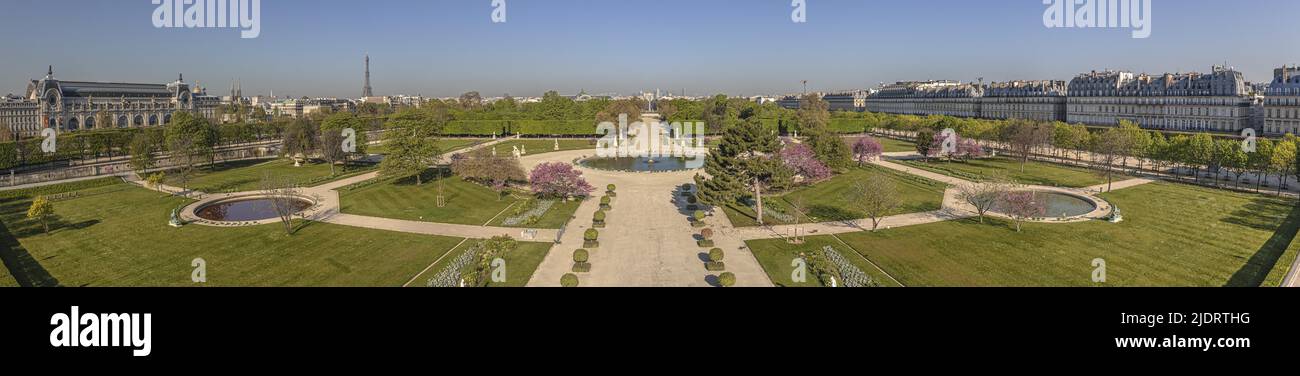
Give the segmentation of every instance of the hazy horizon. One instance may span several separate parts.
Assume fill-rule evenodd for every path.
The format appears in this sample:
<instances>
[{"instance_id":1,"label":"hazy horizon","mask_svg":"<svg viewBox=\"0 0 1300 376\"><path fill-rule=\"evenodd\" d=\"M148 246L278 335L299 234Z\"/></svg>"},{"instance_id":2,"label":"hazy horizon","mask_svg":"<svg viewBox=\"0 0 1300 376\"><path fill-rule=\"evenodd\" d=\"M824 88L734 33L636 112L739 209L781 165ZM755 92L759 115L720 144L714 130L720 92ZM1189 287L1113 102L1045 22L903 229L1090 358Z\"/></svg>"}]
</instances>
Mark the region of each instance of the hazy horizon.
<instances>
[{"instance_id":1,"label":"hazy horizon","mask_svg":"<svg viewBox=\"0 0 1300 376\"><path fill-rule=\"evenodd\" d=\"M260 37L242 40L237 29L156 29L150 20L156 6L148 0L100 0L78 1L6 0L0 24L24 36L0 39L0 93L22 93L28 80L43 77L47 66L53 64L57 78L70 80L163 83L183 72L188 82L198 81L214 95L224 95L233 80L241 80L244 94L356 98L363 87L363 55L371 54L372 85L377 95L453 96L476 90L484 96L539 96L545 91L631 94L645 89L688 94L772 95L802 91L802 79L811 91L833 91L874 87L881 82L936 79L1000 81L1014 79L1069 79L1079 73L1107 68L1150 73L1208 71L1211 65L1227 64L1243 71L1250 82L1269 82L1273 67L1300 62L1300 50L1288 47L1300 38L1300 28L1288 26L1300 3L1288 0L1219 1L1211 0L1153 1L1152 36L1135 40L1128 29L1050 29L1044 26L1042 0L963 1L959 0L905 1L807 0L807 23L791 22L791 0L662 0L653 2L574 0L507 0L507 23L492 23L492 0L376 1L262 1Z\"/></svg>"}]
</instances>

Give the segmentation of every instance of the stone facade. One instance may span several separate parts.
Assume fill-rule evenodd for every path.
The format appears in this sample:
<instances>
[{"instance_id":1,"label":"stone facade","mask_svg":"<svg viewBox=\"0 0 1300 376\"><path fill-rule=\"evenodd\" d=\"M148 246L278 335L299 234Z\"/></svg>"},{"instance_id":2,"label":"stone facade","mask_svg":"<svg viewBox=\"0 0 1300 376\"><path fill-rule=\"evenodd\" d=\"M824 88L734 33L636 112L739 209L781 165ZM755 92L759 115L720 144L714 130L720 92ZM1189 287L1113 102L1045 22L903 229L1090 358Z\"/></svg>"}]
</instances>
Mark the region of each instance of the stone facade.
<instances>
[{"instance_id":1,"label":"stone facade","mask_svg":"<svg viewBox=\"0 0 1300 376\"><path fill-rule=\"evenodd\" d=\"M1273 135L1288 134L1300 134L1300 67L1284 67L1275 69L1273 81L1266 91L1265 104L1265 117L1263 129L1263 133Z\"/></svg>"},{"instance_id":2,"label":"stone facade","mask_svg":"<svg viewBox=\"0 0 1300 376\"><path fill-rule=\"evenodd\" d=\"M1063 81L1012 81L1006 82L992 83L986 87L982 101L981 117L992 119L1026 119L1044 121L1065 121L1067 93L1067 83Z\"/></svg>"},{"instance_id":3,"label":"stone facade","mask_svg":"<svg viewBox=\"0 0 1300 376\"><path fill-rule=\"evenodd\" d=\"M1117 126L1123 120L1135 122L1143 128L1170 131L1202 131L1228 133L1236 133L1251 126L1251 100L1248 87L1241 72L1215 65L1210 73L1184 73L1155 76L1112 71L1084 73L1075 78L1070 82L1066 117L1068 122L1095 125Z\"/></svg>"},{"instance_id":4,"label":"stone facade","mask_svg":"<svg viewBox=\"0 0 1300 376\"><path fill-rule=\"evenodd\" d=\"M60 132L110 128L147 127L167 124L175 111L189 111L210 119L215 118L220 98L206 95L202 90L194 90L180 78L175 82L164 84L105 83L99 82L65 81L54 79L52 66L45 78L30 81L23 97L7 99L0 103L0 116L14 133L27 137L38 136L43 128L53 128Z\"/></svg>"},{"instance_id":5,"label":"stone facade","mask_svg":"<svg viewBox=\"0 0 1300 376\"><path fill-rule=\"evenodd\" d=\"M884 87L866 100L867 111L899 114L922 115L944 115L962 117L981 117L984 88L980 85L959 83L954 81L927 81L923 82L901 82Z\"/></svg>"}]
</instances>

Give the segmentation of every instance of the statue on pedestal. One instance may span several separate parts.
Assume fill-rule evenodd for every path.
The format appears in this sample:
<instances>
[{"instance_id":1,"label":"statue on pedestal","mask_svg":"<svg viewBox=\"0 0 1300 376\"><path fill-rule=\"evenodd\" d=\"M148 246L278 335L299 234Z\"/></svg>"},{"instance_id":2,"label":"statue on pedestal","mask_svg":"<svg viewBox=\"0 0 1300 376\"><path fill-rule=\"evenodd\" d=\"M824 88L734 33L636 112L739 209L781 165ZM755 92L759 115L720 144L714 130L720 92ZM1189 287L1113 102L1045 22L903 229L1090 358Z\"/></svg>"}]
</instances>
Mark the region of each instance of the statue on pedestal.
<instances>
[{"instance_id":1,"label":"statue on pedestal","mask_svg":"<svg viewBox=\"0 0 1300 376\"><path fill-rule=\"evenodd\" d=\"M178 228L183 226L183 222L181 221L179 216L180 208L178 207L173 210L170 216L169 222L169 226Z\"/></svg>"}]
</instances>

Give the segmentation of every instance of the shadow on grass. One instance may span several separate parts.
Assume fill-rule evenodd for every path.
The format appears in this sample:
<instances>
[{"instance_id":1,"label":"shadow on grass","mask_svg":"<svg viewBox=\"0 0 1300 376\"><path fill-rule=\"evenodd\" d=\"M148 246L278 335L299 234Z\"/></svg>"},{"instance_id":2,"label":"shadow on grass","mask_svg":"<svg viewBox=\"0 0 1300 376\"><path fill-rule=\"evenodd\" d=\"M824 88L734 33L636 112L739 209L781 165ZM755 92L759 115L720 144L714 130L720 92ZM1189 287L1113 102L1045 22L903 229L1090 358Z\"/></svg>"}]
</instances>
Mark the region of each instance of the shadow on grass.
<instances>
[{"instance_id":1,"label":"shadow on grass","mask_svg":"<svg viewBox=\"0 0 1300 376\"><path fill-rule=\"evenodd\" d=\"M408 177L394 179L389 182L393 185L402 186L425 186L436 182L441 179L449 179L453 177L450 168L440 167L423 170L418 176L419 180L417 182L417 176L413 175Z\"/></svg>"},{"instance_id":2,"label":"shadow on grass","mask_svg":"<svg viewBox=\"0 0 1300 376\"><path fill-rule=\"evenodd\" d=\"M55 278L22 246L4 223L0 220L0 259L20 286L25 287L59 287L59 281Z\"/></svg>"},{"instance_id":3,"label":"shadow on grass","mask_svg":"<svg viewBox=\"0 0 1300 376\"><path fill-rule=\"evenodd\" d=\"M1267 276L1300 232L1300 204L1292 207L1290 213L1274 233L1256 253L1230 278L1224 287L1258 287L1262 285ZM1268 218L1258 213L1243 217L1234 212L1234 217L1226 220L1230 222L1258 228L1257 218ZM1260 199L1247 206L1248 208L1255 205L1266 206L1260 210L1279 211L1276 205L1261 205L1260 201L1271 202L1275 201Z\"/></svg>"}]
</instances>

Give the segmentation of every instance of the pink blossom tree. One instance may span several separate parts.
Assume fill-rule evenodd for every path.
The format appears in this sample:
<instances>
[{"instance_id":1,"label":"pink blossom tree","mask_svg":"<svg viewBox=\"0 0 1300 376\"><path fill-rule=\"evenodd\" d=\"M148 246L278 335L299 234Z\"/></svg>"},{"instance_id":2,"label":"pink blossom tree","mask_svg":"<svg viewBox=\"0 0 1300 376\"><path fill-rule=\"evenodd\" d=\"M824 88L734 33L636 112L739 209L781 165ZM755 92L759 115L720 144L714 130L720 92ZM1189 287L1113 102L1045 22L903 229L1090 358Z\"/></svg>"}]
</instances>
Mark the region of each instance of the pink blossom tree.
<instances>
[{"instance_id":1,"label":"pink blossom tree","mask_svg":"<svg viewBox=\"0 0 1300 376\"><path fill-rule=\"evenodd\" d=\"M569 164L557 162L548 162L537 166L531 173L529 179L533 193L544 196L567 199L574 197L586 197L595 190L582 176L582 172L574 168Z\"/></svg>"},{"instance_id":2,"label":"pink blossom tree","mask_svg":"<svg viewBox=\"0 0 1300 376\"><path fill-rule=\"evenodd\" d=\"M856 140L852 147L852 150L860 166L883 155L883 147L879 141L872 137L867 136Z\"/></svg>"},{"instance_id":3,"label":"pink blossom tree","mask_svg":"<svg viewBox=\"0 0 1300 376\"><path fill-rule=\"evenodd\" d=\"M1042 217L1046 215L1046 208L1043 202L1037 196L1035 192L1023 190L1017 190L1004 193L1001 200L1003 213L1010 217L1014 221L1017 233L1021 231L1021 226L1022 222L1028 219Z\"/></svg>"},{"instance_id":4,"label":"pink blossom tree","mask_svg":"<svg viewBox=\"0 0 1300 376\"><path fill-rule=\"evenodd\" d=\"M983 158L986 154L984 148L974 139L960 139L957 145L956 156L961 159L965 160L966 159Z\"/></svg>"},{"instance_id":5,"label":"pink blossom tree","mask_svg":"<svg viewBox=\"0 0 1300 376\"><path fill-rule=\"evenodd\" d=\"M783 148L779 154L785 166L792 170L796 174L802 176L808 181L813 182L822 180L828 178L833 174L832 170L819 160L817 158L813 150L805 144L791 144Z\"/></svg>"}]
</instances>

